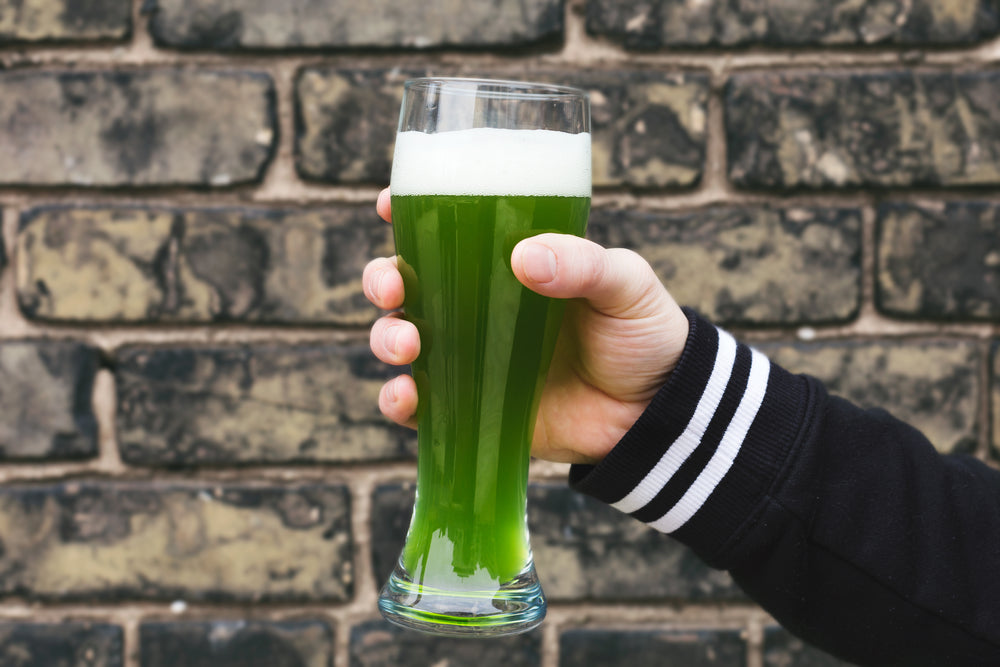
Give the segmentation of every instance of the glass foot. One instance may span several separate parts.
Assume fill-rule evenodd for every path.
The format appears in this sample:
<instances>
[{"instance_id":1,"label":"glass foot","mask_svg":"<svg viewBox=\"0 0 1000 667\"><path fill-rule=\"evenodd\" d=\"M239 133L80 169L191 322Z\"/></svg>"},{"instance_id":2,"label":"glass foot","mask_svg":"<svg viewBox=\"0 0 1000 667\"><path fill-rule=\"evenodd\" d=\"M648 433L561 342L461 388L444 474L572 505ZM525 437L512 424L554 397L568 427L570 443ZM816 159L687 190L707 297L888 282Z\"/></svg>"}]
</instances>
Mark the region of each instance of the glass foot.
<instances>
[{"instance_id":1,"label":"glass foot","mask_svg":"<svg viewBox=\"0 0 1000 667\"><path fill-rule=\"evenodd\" d=\"M495 589L446 590L416 583L401 564L398 564L381 592L378 602L379 610L385 619L402 627L440 636L467 637L497 637L521 633L533 629L541 623L546 613L546 602L533 565L529 565L519 576Z\"/></svg>"}]
</instances>

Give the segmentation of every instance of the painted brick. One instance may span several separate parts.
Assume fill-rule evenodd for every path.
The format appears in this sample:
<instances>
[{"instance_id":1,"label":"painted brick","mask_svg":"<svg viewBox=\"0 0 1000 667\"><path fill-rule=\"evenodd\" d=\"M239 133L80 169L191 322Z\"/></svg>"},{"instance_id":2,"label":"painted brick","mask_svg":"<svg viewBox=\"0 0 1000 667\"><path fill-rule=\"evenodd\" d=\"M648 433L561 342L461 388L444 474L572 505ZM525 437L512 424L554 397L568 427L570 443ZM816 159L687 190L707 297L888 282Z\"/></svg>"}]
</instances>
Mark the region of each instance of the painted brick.
<instances>
[{"instance_id":1,"label":"painted brick","mask_svg":"<svg viewBox=\"0 0 1000 667\"><path fill-rule=\"evenodd\" d=\"M100 363L97 349L82 344L59 342L8 342L0 342L0 460L58 460L91 458L98 454L97 424L91 405L94 381Z\"/></svg>"},{"instance_id":2,"label":"painted brick","mask_svg":"<svg viewBox=\"0 0 1000 667\"><path fill-rule=\"evenodd\" d=\"M326 622L314 620L270 621L221 620L181 622L144 622L139 629L141 667L240 667L331 667L334 663L333 630Z\"/></svg>"},{"instance_id":3,"label":"painted brick","mask_svg":"<svg viewBox=\"0 0 1000 667\"><path fill-rule=\"evenodd\" d=\"M0 623L0 664L11 667L120 667L124 664L123 651L123 633L121 627L105 624L68 621L56 624L26 623Z\"/></svg>"},{"instance_id":4,"label":"painted brick","mask_svg":"<svg viewBox=\"0 0 1000 667\"><path fill-rule=\"evenodd\" d=\"M566 667L574 667L580 665L600 665L604 667L659 667L663 665L683 665L687 667L741 667L747 663L747 649L739 631L707 629L678 630L588 629L572 629L562 633L559 639L560 654L559 665Z\"/></svg>"},{"instance_id":5,"label":"painted brick","mask_svg":"<svg viewBox=\"0 0 1000 667\"><path fill-rule=\"evenodd\" d=\"M23 312L30 318L55 321L132 322L193 322L232 321L266 323L368 324L378 313L364 297L360 280L364 265L374 256L393 254L390 227L376 220L371 205L311 210L128 208L41 208L24 213L17 242L21 265L18 275L18 298Z\"/></svg>"},{"instance_id":6,"label":"painted brick","mask_svg":"<svg viewBox=\"0 0 1000 667\"><path fill-rule=\"evenodd\" d=\"M43 0L0 0L0 45L8 43L55 42L78 42L100 40L122 40L129 36L131 29L131 2L127 0Z\"/></svg>"},{"instance_id":7,"label":"painted brick","mask_svg":"<svg viewBox=\"0 0 1000 667\"><path fill-rule=\"evenodd\" d=\"M882 204L879 208L877 290L877 304L880 310L890 316L948 321L965 320L996 321L1000 316L1000 206L985 202L950 202L924 205L901 203Z\"/></svg>"},{"instance_id":8,"label":"painted brick","mask_svg":"<svg viewBox=\"0 0 1000 667\"><path fill-rule=\"evenodd\" d=\"M997 462L1000 462L1000 339L996 339L992 346L992 383L991 402L992 448L994 457Z\"/></svg>"},{"instance_id":9,"label":"painted brick","mask_svg":"<svg viewBox=\"0 0 1000 667\"><path fill-rule=\"evenodd\" d=\"M758 45L777 47L800 46L843 46L885 44L916 46L950 44L970 44L995 36L1000 29L996 4L988 0L953 0L949 2L930 0L886 0L875 3L849 0L801 0L793 4L769 3L733 3L722 0L691 2L684 0L587 0L586 23L589 34L607 37L635 51L682 47L724 47Z\"/></svg>"},{"instance_id":10,"label":"painted brick","mask_svg":"<svg viewBox=\"0 0 1000 667\"><path fill-rule=\"evenodd\" d=\"M739 187L791 189L939 186L989 186L1000 182L1000 75L996 71L932 72L899 70L875 72L748 72L731 77L725 93L726 130L730 179Z\"/></svg>"},{"instance_id":11,"label":"painted brick","mask_svg":"<svg viewBox=\"0 0 1000 667\"><path fill-rule=\"evenodd\" d=\"M391 0L369 0L360 4L349 0L286 0L279 4L266 0L244 0L235 4L226 0L154 0L151 4L150 32L160 45L190 49L329 49L368 47L391 48L469 47L503 49L553 40L563 35L563 0L501 0L487 3L463 0L429 3L402 3Z\"/></svg>"},{"instance_id":12,"label":"painted brick","mask_svg":"<svg viewBox=\"0 0 1000 667\"><path fill-rule=\"evenodd\" d=\"M717 207L685 212L650 212L614 209L593 209L587 236L607 247L629 247L644 257L679 302L696 308L721 324L783 325L824 322L844 322L856 317L861 302L861 211L857 209L773 208L749 206L737 208Z\"/></svg>"},{"instance_id":13,"label":"painted brick","mask_svg":"<svg viewBox=\"0 0 1000 667\"><path fill-rule=\"evenodd\" d=\"M491 639L487 641L437 637L405 630L381 620L371 620L352 627L350 634L350 667L378 667L390 665L404 667L476 665L480 667L533 667L541 665L542 642L541 629L510 637Z\"/></svg>"},{"instance_id":14,"label":"painted brick","mask_svg":"<svg viewBox=\"0 0 1000 667\"><path fill-rule=\"evenodd\" d=\"M344 462L412 458L416 447L412 431L391 424L378 412L377 397L382 383L397 372L374 360L367 346L314 345L285 348L266 346L230 348L130 348L119 353L116 364L117 408L117 433L123 459L131 464L148 465Z\"/></svg>"},{"instance_id":15,"label":"painted brick","mask_svg":"<svg viewBox=\"0 0 1000 667\"><path fill-rule=\"evenodd\" d=\"M197 484L69 482L58 485L24 486L8 485L0 490L0 526L4 544L0 560L0 594L47 600L119 600L128 599L240 601L348 600L353 592L352 540L348 490L338 485L276 486L221 483L211 485Z\"/></svg>"},{"instance_id":16,"label":"painted brick","mask_svg":"<svg viewBox=\"0 0 1000 667\"><path fill-rule=\"evenodd\" d=\"M587 90L591 97L593 133L593 179L596 186L625 185L645 188L688 187L700 182L705 154L709 78L704 74L649 71L494 71L487 73L496 78L527 78L576 86ZM403 88L406 79L422 76L461 75L460 69L359 70L320 66L303 69L296 84L297 120L297 167L302 178L335 183L367 183L386 184L389 180L393 145Z\"/></svg>"},{"instance_id":17,"label":"painted brick","mask_svg":"<svg viewBox=\"0 0 1000 667\"><path fill-rule=\"evenodd\" d=\"M276 131L274 88L269 76L257 72L180 69L159 69L143 71L46 71L20 70L0 71L0 165L0 185L57 186L220 186L259 181L275 145Z\"/></svg>"}]
</instances>

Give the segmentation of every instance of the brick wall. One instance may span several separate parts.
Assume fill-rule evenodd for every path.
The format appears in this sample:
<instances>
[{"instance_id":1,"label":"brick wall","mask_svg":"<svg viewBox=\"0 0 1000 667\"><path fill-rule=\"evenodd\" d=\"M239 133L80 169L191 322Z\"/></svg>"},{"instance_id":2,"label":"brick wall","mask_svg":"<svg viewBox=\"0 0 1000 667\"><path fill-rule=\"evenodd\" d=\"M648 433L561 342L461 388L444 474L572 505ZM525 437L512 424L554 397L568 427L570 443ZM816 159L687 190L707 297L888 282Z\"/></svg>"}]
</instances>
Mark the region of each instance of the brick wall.
<instances>
[{"instance_id":1,"label":"brick wall","mask_svg":"<svg viewBox=\"0 0 1000 667\"><path fill-rule=\"evenodd\" d=\"M376 315L360 294L360 271L370 257L391 253L391 236L373 215L374 196L387 181L402 81L422 73L547 79L586 87L593 98L595 197L590 236L641 251L677 297L751 340L787 367L816 375L859 403L884 406L928 432L941 449L1000 459L1000 368L1000 9L996 0L913 0L735 3L718 0L525 0L412 2L333 0L0 0L0 663L22 665L154 666L585 665L834 665L780 630L721 573L711 571L671 541L566 489L561 465L534 466L529 515L537 563L552 609L541 630L497 643L438 641L397 631L380 622L373 601L401 545L413 492L414 437L379 418L377 388L391 371L370 358L365 327Z\"/></svg>"}]
</instances>

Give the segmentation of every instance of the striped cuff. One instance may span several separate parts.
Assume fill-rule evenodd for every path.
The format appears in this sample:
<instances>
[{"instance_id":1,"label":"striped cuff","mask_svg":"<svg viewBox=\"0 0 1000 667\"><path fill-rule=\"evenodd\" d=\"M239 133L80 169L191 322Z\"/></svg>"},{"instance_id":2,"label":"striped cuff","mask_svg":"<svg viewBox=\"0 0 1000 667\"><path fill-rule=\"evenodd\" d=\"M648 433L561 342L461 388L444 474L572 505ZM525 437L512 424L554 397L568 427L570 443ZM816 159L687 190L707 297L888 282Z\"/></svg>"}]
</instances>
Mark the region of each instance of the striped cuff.
<instances>
[{"instance_id":1,"label":"striped cuff","mask_svg":"<svg viewBox=\"0 0 1000 667\"><path fill-rule=\"evenodd\" d=\"M774 481L803 420L809 392L807 381L772 364L766 357L690 311L685 311L690 321L689 337L681 361L638 421L601 463L595 466L572 466L570 478L571 487L601 500L664 533L670 533L691 546L710 563L749 517Z\"/></svg>"}]
</instances>

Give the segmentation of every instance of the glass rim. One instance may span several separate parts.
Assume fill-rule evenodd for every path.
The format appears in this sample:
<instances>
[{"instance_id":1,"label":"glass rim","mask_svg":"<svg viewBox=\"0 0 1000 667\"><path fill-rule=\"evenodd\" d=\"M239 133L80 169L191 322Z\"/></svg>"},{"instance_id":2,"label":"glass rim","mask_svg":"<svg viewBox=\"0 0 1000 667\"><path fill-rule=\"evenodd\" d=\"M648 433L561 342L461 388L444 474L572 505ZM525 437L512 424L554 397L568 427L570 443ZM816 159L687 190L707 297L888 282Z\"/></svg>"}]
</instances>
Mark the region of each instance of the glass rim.
<instances>
[{"instance_id":1,"label":"glass rim","mask_svg":"<svg viewBox=\"0 0 1000 667\"><path fill-rule=\"evenodd\" d=\"M449 94L483 97L534 100L554 100L574 98L589 99L586 90L566 85L508 79L495 79L475 77L420 77L405 81L404 90L429 90L435 86L446 87ZM481 90L482 85L502 87L502 90Z\"/></svg>"}]
</instances>

